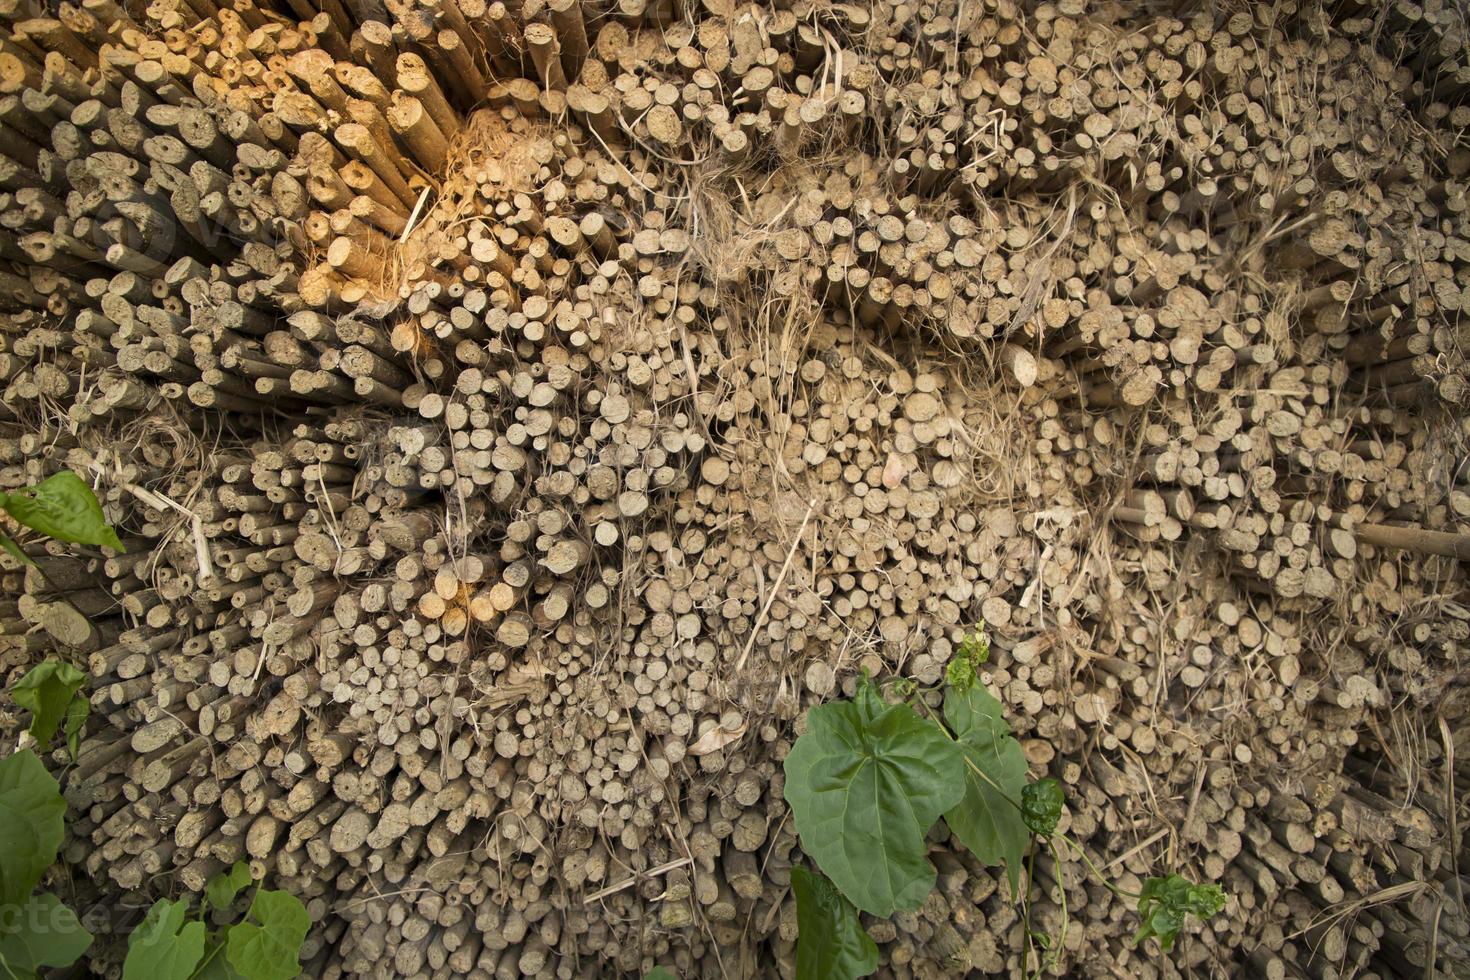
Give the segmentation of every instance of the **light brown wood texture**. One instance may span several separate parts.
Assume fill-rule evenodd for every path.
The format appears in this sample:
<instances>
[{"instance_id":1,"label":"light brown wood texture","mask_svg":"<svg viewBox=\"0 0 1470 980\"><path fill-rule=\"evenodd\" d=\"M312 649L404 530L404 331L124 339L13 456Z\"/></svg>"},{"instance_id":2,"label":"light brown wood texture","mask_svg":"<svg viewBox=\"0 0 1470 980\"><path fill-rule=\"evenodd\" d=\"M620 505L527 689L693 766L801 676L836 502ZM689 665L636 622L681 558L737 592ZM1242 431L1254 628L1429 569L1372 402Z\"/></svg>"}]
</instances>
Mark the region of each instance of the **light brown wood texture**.
<instances>
[{"instance_id":1,"label":"light brown wood texture","mask_svg":"<svg viewBox=\"0 0 1470 980\"><path fill-rule=\"evenodd\" d=\"M70 826L57 876L73 906L136 909L195 890L236 861L306 902L314 923L301 958L305 977L641 977L658 964L687 979L792 976L798 928L789 875L802 856L781 769L808 708L852 695L862 673L938 686L959 643L983 621L992 645L981 679L1002 704L1033 776L1065 786L1064 832L1126 892L1169 872L1220 883L1232 898L1208 926L1189 922L1171 954L1135 944L1136 904L1098 886L1075 851L1038 852L1024 921L1004 878L941 830L928 839L937 889L920 909L861 921L880 948L880 976L1420 977L1470 962L1463 854L1470 493L1466 310L1470 307L1470 75L1463 19L1449 3L1110 4L1052 3L677 4L667 0L0 1L0 490L71 468L94 485L126 554L16 533L34 568L0 557L0 658L7 687L48 656L86 666L92 709L75 766L55 747ZM98 932L91 970L118 975L123 934ZM0 744L16 745L26 712L6 709ZM1057 937L1047 956L1026 928Z\"/></svg>"}]
</instances>

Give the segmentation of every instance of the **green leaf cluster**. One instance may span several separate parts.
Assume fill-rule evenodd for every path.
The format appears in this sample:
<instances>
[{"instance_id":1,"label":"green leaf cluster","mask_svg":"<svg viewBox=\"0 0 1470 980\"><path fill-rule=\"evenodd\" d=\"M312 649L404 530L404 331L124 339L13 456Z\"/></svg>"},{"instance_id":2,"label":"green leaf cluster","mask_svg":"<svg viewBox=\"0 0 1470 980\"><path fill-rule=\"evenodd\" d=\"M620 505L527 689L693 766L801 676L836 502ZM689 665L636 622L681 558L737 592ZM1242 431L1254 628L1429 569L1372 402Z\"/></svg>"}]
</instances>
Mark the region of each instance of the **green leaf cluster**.
<instances>
[{"instance_id":1,"label":"green leaf cluster","mask_svg":"<svg viewBox=\"0 0 1470 980\"><path fill-rule=\"evenodd\" d=\"M0 975L17 978L36 978L41 967L67 967L77 960L92 942L92 937L82 926L73 911L52 894L32 894L48 867L56 860L64 833L65 804L58 785L37 756L27 748L0 761Z\"/></svg>"},{"instance_id":2,"label":"green leaf cluster","mask_svg":"<svg viewBox=\"0 0 1470 980\"><path fill-rule=\"evenodd\" d=\"M925 835L942 815L955 836L988 864L1006 863L1016 881L1028 835L1016 803L1025 787L1027 764L995 698L981 686L948 690L943 704L947 729L907 705L884 703L874 683L863 680L854 699L815 707L807 715L807 733L798 739L785 761L785 791L804 850L857 908L880 917L919 906L933 887L936 874L926 855Z\"/></svg>"},{"instance_id":3,"label":"green leaf cluster","mask_svg":"<svg viewBox=\"0 0 1470 980\"><path fill-rule=\"evenodd\" d=\"M936 871L928 859L927 834L942 816L951 834L988 866L1005 866L1013 898L1021 894L1021 873L1032 834L1048 839L1055 833L1066 799L1056 779L1028 780L1028 764L996 698L978 681L977 668L988 656L990 646L982 628L965 641L949 666L941 720L921 715L911 703L886 703L877 686L864 675L853 700L823 704L808 711L805 731L784 760L785 793L802 847L822 873L791 869L798 921L797 980L852 980L877 970L877 948L861 926L858 911L882 917L921 906L935 885ZM1150 880L1138 907L1145 921L1137 939L1156 936L1167 950L1186 913L1205 918L1223 907L1224 895L1217 886L1196 886L1178 876Z\"/></svg>"},{"instance_id":4,"label":"green leaf cluster","mask_svg":"<svg viewBox=\"0 0 1470 980\"><path fill-rule=\"evenodd\" d=\"M90 703L86 696L79 693L86 682L86 675L73 665L57 660L48 660L33 668L14 686L11 693L16 704L32 711L32 719L29 732L39 746L46 747L64 721L67 744L73 759L77 757L82 729L90 710Z\"/></svg>"},{"instance_id":5,"label":"green leaf cluster","mask_svg":"<svg viewBox=\"0 0 1470 980\"><path fill-rule=\"evenodd\" d=\"M124 549L114 529L106 522L100 503L92 490L81 477L70 471L62 471L36 485L7 493L0 492L0 508L21 525L64 542L106 546L121 553ZM32 563L8 535L0 530L0 546L23 563Z\"/></svg>"},{"instance_id":6,"label":"green leaf cluster","mask_svg":"<svg viewBox=\"0 0 1470 980\"><path fill-rule=\"evenodd\" d=\"M41 967L66 967L77 961L93 940L75 914L53 894L32 894L47 869L56 861L64 835L65 803L57 782L34 752L27 748L0 761L0 976L8 980L35 980ZM191 917L191 899L157 901L131 935L123 970L123 980L290 980L300 974L299 952L310 927L310 916L301 901L287 892L256 887L241 919L211 932L202 911ZM29 705L49 739L64 713L57 690L70 685L66 671L49 670L27 687ZM206 883L205 902L219 913L227 913L253 880L246 862L239 862Z\"/></svg>"},{"instance_id":7,"label":"green leaf cluster","mask_svg":"<svg viewBox=\"0 0 1470 980\"><path fill-rule=\"evenodd\" d=\"M1139 893L1137 909L1143 922L1134 939L1135 945L1149 938L1156 938L1165 953L1170 950L1188 915L1193 915L1203 921L1220 912L1226 903L1225 893L1214 884L1195 884L1175 873L1165 877L1149 877Z\"/></svg>"},{"instance_id":8,"label":"green leaf cluster","mask_svg":"<svg viewBox=\"0 0 1470 980\"><path fill-rule=\"evenodd\" d=\"M130 935L122 980L290 980L300 974L299 951L310 927L309 913L299 899L287 892L257 887L242 918L210 933L201 908L197 917L191 917L191 899L159 900L150 909L143 923ZM253 882L248 866L242 861L208 881L204 892L207 905L220 912L228 912L241 892Z\"/></svg>"},{"instance_id":9,"label":"green leaf cluster","mask_svg":"<svg viewBox=\"0 0 1470 980\"><path fill-rule=\"evenodd\" d=\"M860 977L876 968L876 955L870 964L850 929L857 928L856 909L881 917L920 906L933 888L937 872L927 858L926 835L942 816L953 834L987 864L1005 863L1015 893L1028 836L1017 803L1026 782L1027 764L995 698L980 685L951 686L944 699L945 726L922 716L909 704L886 704L875 685L864 678L854 699L818 706L807 714L807 733L798 739L785 761L785 792L803 848L826 876L792 877L798 904L798 977Z\"/></svg>"}]
</instances>

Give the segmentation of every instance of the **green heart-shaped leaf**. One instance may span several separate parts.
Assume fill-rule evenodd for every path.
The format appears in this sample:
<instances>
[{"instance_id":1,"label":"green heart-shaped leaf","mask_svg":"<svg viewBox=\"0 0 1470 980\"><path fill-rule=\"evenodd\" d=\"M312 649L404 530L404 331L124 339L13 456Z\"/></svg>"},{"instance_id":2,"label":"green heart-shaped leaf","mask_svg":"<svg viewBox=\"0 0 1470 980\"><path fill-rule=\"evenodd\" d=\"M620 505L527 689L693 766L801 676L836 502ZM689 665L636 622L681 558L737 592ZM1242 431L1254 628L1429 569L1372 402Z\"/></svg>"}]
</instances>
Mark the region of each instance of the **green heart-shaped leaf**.
<instances>
[{"instance_id":1,"label":"green heart-shaped leaf","mask_svg":"<svg viewBox=\"0 0 1470 980\"><path fill-rule=\"evenodd\" d=\"M256 893L248 916L256 920L237 923L228 929L226 939L226 953L231 966L250 980L290 980L300 973L298 953L310 927L310 917L300 900L285 891L260 890Z\"/></svg>"},{"instance_id":2,"label":"green heart-shaped leaf","mask_svg":"<svg viewBox=\"0 0 1470 980\"><path fill-rule=\"evenodd\" d=\"M926 856L925 836L939 815L957 804L964 794L964 761L957 745L938 728L905 704L885 705L872 684L864 681L855 700L814 707L807 715L807 733L799 738L785 760L785 796L792 810L803 849L857 908L881 916L920 905L932 889L936 873Z\"/></svg>"},{"instance_id":3,"label":"green heart-shaped leaf","mask_svg":"<svg viewBox=\"0 0 1470 980\"><path fill-rule=\"evenodd\" d=\"M0 929L0 977L33 975L42 967L66 967L74 963L91 944L93 937L80 923L75 913L56 896L48 893L32 896Z\"/></svg>"},{"instance_id":4,"label":"green heart-shaped leaf","mask_svg":"<svg viewBox=\"0 0 1470 980\"><path fill-rule=\"evenodd\" d=\"M945 694L944 716L966 759L963 798L944 815L950 831L980 860L991 867L1004 862L1013 897L1017 894L1024 852L1030 836L1018 805L1027 780L1028 764L1003 715L1001 704L979 683L963 691L952 688Z\"/></svg>"},{"instance_id":5,"label":"green heart-shaped leaf","mask_svg":"<svg viewBox=\"0 0 1470 980\"><path fill-rule=\"evenodd\" d=\"M186 899L174 901L160 899L151 907L144 920L129 936L128 950L123 969L123 980L189 980L204 954L206 929L203 922L189 919L190 902Z\"/></svg>"},{"instance_id":6,"label":"green heart-shaped leaf","mask_svg":"<svg viewBox=\"0 0 1470 980\"><path fill-rule=\"evenodd\" d=\"M24 906L46 869L55 861L64 833L64 817L66 806L56 781L34 753L27 748L0 761L0 906Z\"/></svg>"}]
</instances>

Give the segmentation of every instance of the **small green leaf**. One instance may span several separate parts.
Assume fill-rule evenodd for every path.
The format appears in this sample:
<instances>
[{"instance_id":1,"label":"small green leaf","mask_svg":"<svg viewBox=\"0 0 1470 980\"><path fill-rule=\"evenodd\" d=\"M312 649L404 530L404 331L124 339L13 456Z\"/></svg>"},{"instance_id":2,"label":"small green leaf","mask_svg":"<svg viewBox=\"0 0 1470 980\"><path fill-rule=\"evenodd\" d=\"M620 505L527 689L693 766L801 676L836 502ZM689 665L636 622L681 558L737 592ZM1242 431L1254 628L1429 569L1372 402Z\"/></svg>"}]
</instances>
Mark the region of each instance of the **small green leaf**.
<instances>
[{"instance_id":1,"label":"small green leaf","mask_svg":"<svg viewBox=\"0 0 1470 980\"><path fill-rule=\"evenodd\" d=\"M82 732L87 718L90 712L90 701L84 696L74 696L67 706L64 725L66 740L70 755L73 762L77 760Z\"/></svg>"},{"instance_id":2,"label":"small green leaf","mask_svg":"<svg viewBox=\"0 0 1470 980\"><path fill-rule=\"evenodd\" d=\"M957 655L949 661L946 671L946 681L949 687L962 693L971 689L978 682L974 662L967 657Z\"/></svg>"},{"instance_id":3,"label":"small green leaf","mask_svg":"<svg viewBox=\"0 0 1470 980\"><path fill-rule=\"evenodd\" d=\"M679 980L678 976L662 966L655 966L645 974L644 980Z\"/></svg>"},{"instance_id":4,"label":"small green leaf","mask_svg":"<svg viewBox=\"0 0 1470 980\"><path fill-rule=\"evenodd\" d=\"M1055 778L1046 778L1026 785L1021 795L1021 808L1023 820L1030 831L1044 838L1051 836L1059 821L1064 801L1064 794L1060 783Z\"/></svg>"},{"instance_id":5,"label":"small green leaf","mask_svg":"<svg viewBox=\"0 0 1470 980\"><path fill-rule=\"evenodd\" d=\"M123 980L188 980L204 955L206 930L203 921L189 920L190 901L186 899L174 901L160 899L151 907L144 920L130 935L123 971Z\"/></svg>"},{"instance_id":6,"label":"small green leaf","mask_svg":"<svg viewBox=\"0 0 1470 980\"><path fill-rule=\"evenodd\" d=\"M30 558L8 534L0 529L0 547L24 565L36 566L34 560ZM0 505L1 510L4 505Z\"/></svg>"},{"instance_id":7,"label":"small green leaf","mask_svg":"<svg viewBox=\"0 0 1470 980\"><path fill-rule=\"evenodd\" d=\"M237 861L230 869L217 875L208 881L205 887L205 896L210 905L219 910L227 910L241 890L253 881L248 863L244 861Z\"/></svg>"},{"instance_id":8,"label":"small green leaf","mask_svg":"<svg viewBox=\"0 0 1470 980\"><path fill-rule=\"evenodd\" d=\"M259 923L244 921L231 926L226 933L226 951L230 965L250 980L290 980L300 973L298 953L310 927L310 917L301 901L287 892L275 890L262 890L257 892L248 915Z\"/></svg>"},{"instance_id":9,"label":"small green leaf","mask_svg":"<svg viewBox=\"0 0 1470 980\"><path fill-rule=\"evenodd\" d=\"M987 662L990 655L990 638L983 619L977 624L975 629L963 639L956 655L968 660L977 667Z\"/></svg>"},{"instance_id":10,"label":"small green leaf","mask_svg":"<svg viewBox=\"0 0 1470 980\"><path fill-rule=\"evenodd\" d=\"M990 866L1004 863L1013 899L1018 893L1023 857L1030 836L1017 806L1027 778L1028 764L1003 715L1002 705L980 683L963 690L953 688L945 695L944 717L965 756L964 797L944 815L951 832L980 860Z\"/></svg>"},{"instance_id":11,"label":"small green leaf","mask_svg":"<svg viewBox=\"0 0 1470 980\"><path fill-rule=\"evenodd\" d=\"M798 932L796 970L797 980L853 980L870 975L878 967L878 951L875 943L862 927L856 910L825 877L798 866L791 868L791 881L797 904Z\"/></svg>"},{"instance_id":12,"label":"small green leaf","mask_svg":"<svg viewBox=\"0 0 1470 980\"><path fill-rule=\"evenodd\" d=\"M27 902L46 869L55 861L64 833L64 816L66 807L57 782L34 753L27 748L0 761L0 906L20 906Z\"/></svg>"},{"instance_id":13,"label":"small green leaf","mask_svg":"<svg viewBox=\"0 0 1470 980\"><path fill-rule=\"evenodd\" d=\"M29 732L43 748L49 743L66 716L69 705L86 680L86 675L73 665L57 660L47 660L30 670L13 688L12 695L17 705L29 709L33 714Z\"/></svg>"},{"instance_id":14,"label":"small green leaf","mask_svg":"<svg viewBox=\"0 0 1470 980\"><path fill-rule=\"evenodd\" d=\"M858 908L879 916L918 907L932 890L936 872L927 859L925 837L936 818L963 797L963 758L952 740L905 704L885 705L873 684L864 680L855 699L812 708L807 717L807 733L799 738L785 760L785 794L804 850Z\"/></svg>"},{"instance_id":15,"label":"small green leaf","mask_svg":"<svg viewBox=\"0 0 1470 980\"><path fill-rule=\"evenodd\" d=\"M4 507L12 518L22 525L65 542L106 546L121 553L123 549L114 529L107 523L100 504L92 490L78 475L70 471L62 471L35 486L9 493Z\"/></svg>"},{"instance_id":16,"label":"small green leaf","mask_svg":"<svg viewBox=\"0 0 1470 980\"><path fill-rule=\"evenodd\" d=\"M978 683L978 668L989 659L989 639L983 619L974 631L964 637L958 645L946 669L946 680L949 687L963 693L967 692Z\"/></svg>"},{"instance_id":17,"label":"small green leaf","mask_svg":"<svg viewBox=\"0 0 1470 980\"><path fill-rule=\"evenodd\" d=\"M93 937L80 923L75 913L56 896L48 893L31 896L25 905L17 910L0 930L0 976L34 974L40 967L66 967L74 963L91 944Z\"/></svg>"},{"instance_id":18,"label":"small green leaf","mask_svg":"<svg viewBox=\"0 0 1470 980\"><path fill-rule=\"evenodd\" d=\"M1172 874L1166 877L1152 877L1146 880L1139 896L1137 908L1143 922L1134 939L1135 945L1149 938L1157 938L1163 951L1169 952L1188 915L1193 915L1204 921L1221 911L1226 903L1226 895L1219 886L1211 884L1196 885L1178 874Z\"/></svg>"}]
</instances>

